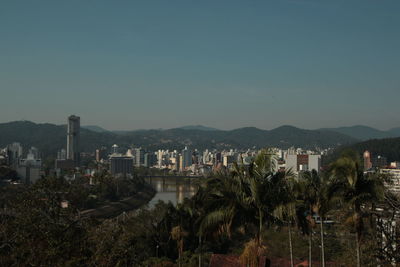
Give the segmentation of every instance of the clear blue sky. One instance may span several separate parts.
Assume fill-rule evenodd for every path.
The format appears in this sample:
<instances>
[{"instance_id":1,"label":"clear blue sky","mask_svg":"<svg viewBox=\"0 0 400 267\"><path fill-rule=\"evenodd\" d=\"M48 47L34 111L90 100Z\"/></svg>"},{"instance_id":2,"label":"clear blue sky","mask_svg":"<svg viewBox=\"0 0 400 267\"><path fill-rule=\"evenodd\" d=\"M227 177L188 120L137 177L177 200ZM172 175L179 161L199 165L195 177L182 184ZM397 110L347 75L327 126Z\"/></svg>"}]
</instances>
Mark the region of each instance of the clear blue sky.
<instances>
[{"instance_id":1,"label":"clear blue sky","mask_svg":"<svg viewBox=\"0 0 400 267\"><path fill-rule=\"evenodd\" d=\"M216 1L164 0L160 1L42 0L0 0L0 122L25 119L37 122L65 123L67 116L71 114L81 115L82 124L95 124L110 129L166 128L192 124L200 124L225 129L252 126L269 129L285 124L306 128L332 127L346 125L363 124L384 129L400 125L400 1L396 0L336 0Z\"/></svg>"}]
</instances>

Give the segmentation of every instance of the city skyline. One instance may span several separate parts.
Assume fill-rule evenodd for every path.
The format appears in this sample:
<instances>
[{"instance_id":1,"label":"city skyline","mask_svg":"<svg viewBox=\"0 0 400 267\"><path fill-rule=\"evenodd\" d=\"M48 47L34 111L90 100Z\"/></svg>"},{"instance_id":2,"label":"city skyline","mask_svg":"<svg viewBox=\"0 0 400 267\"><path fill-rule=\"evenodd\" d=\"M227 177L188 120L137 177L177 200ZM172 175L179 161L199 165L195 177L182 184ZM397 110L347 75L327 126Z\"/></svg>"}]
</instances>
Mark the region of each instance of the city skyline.
<instances>
[{"instance_id":1,"label":"city skyline","mask_svg":"<svg viewBox=\"0 0 400 267\"><path fill-rule=\"evenodd\" d=\"M186 125L204 125L224 130L252 126L263 129L272 129L285 124L307 129L356 125L365 125L380 129L387 129L400 126L397 100L400 95L400 52L399 15L400 5L399 1L338 1L288 0L265 3L260 1L251 2L233 1L190 3L184 1L126 2L113 3L106 1L87 2L77 1L59 2L3 1L0 13L0 31L2 35L0 46L0 76L1 104L0 123L22 119L42 123L65 124L65 114L79 114L83 119L82 125L98 125L109 130L126 130L180 127Z\"/></svg>"}]
</instances>

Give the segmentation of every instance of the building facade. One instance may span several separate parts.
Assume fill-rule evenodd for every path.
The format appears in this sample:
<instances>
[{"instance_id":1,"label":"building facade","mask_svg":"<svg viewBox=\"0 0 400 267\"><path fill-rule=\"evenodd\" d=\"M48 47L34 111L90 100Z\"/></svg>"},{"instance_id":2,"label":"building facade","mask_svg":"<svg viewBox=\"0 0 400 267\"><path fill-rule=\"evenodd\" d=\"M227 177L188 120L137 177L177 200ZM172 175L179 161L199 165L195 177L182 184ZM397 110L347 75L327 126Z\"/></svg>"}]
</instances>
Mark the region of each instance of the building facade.
<instances>
[{"instance_id":1,"label":"building facade","mask_svg":"<svg viewBox=\"0 0 400 267\"><path fill-rule=\"evenodd\" d=\"M285 168L294 172L297 173L301 171L310 171L315 170L319 173L321 166L321 155L303 154L287 154L285 160L286 164Z\"/></svg>"},{"instance_id":2,"label":"building facade","mask_svg":"<svg viewBox=\"0 0 400 267\"><path fill-rule=\"evenodd\" d=\"M144 165L145 157L144 159L145 154L145 150L141 148L136 148L134 149L133 150L133 154L135 158L135 166L138 167L142 166Z\"/></svg>"},{"instance_id":3,"label":"building facade","mask_svg":"<svg viewBox=\"0 0 400 267\"><path fill-rule=\"evenodd\" d=\"M363 154L364 170L365 171L366 171L372 168L371 155L372 154L368 151L365 151Z\"/></svg>"},{"instance_id":4,"label":"building facade","mask_svg":"<svg viewBox=\"0 0 400 267\"><path fill-rule=\"evenodd\" d=\"M6 151L7 149L8 163L9 164L14 167L14 168L18 166L19 161L22 157L23 153L23 148L21 144L17 142L15 142L7 146Z\"/></svg>"},{"instance_id":5,"label":"building facade","mask_svg":"<svg viewBox=\"0 0 400 267\"><path fill-rule=\"evenodd\" d=\"M80 117L73 115L72 115L68 117L67 134L67 159L69 160L73 160L75 164L75 166L79 166L80 164Z\"/></svg>"},{"instance_id":6,"label":"building facade","mask_svg":"<svg viewBox=\"0 0 400 267\"><path fill-rule=\"evenodd\" d=\"M386 184L386 187L391 191L396 193L400 193L400 169L379 169L380 173L384 174L389 175L391 183Z\"/></svg>"},{"instance_id":7,"label":"building facade","mask_svg":"<svg viewBox=\"0 0 400 267\"><path fill-rule=\"evenodd\" d=\"M110 171L113 176L121 175L125 177L132 175L133 173L134 160L133 157L128 156L116 155L112 155L110 158Z\"/></svg>"},{"instance_id":8,"label":"building facade","mask_svg":"<svg viewBox=\"0 0 400 267\"><path fill-rule=\"evenodd\" d=\"M32 184L34 183L41 178L41 171L42 163L41 159L37 158L36 154L31 152L27 155L26 159L20 159L17 170L18 175L24 183L28 184Z\"/></svg>"},{"instance_id":9,"label":"building facade","mask_svg":"<svg viewBox=\"0 0 400 267\"><path fill-rule=\"evenodd\" d=\"M192 151L185 147L185 148L186 149L182 150L182 153L181 168L184 170L192 165Z\"/></svg>"}]
</instances>

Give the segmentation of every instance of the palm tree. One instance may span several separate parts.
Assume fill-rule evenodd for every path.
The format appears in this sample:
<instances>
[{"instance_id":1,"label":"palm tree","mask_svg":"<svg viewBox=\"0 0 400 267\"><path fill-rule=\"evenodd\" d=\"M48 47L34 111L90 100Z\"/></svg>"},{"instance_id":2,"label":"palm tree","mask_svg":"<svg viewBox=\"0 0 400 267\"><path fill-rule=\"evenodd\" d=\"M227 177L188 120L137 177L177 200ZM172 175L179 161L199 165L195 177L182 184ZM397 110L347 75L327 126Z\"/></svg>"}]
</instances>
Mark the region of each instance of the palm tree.
<instances>
[{"instance_id":1,"label":"palm tree","mask_svg":"<svg viewBox=\"0 0 400 267\"><path fill-rule=\"evenodd\" d=\"M233 169L229 174L225 173L221 173L208 181L207 186L209 193L207 204L210 212L205 217L200 226L200 230L205 230L205 228L210 228L218 226L218 230L226 233L230 238L233 229L238 227L242 228L251 225L257 225L257 238L259 243L262 243L261 234L265 220L269 202L266 198L271 196L267 192L270 187L268 184L272 175L272 170L273 164L271 159L273 155L267 150L263 150L249 166L242 164L234 164Z\"/></svg>"},{"instance_id":2,"label":"palm tree","mask_svg":"<svg viewBox=\"0 0 400 267\"><path fill-rule=\"evenodd\" d=\"M232 231L244 225L247 218L248 213L243 204L243 187L240 180L229 177L222 174L220 174L215 177L208 179L205 187L207 188L208 192L206 196L207 199L204 204L206 213L202 218L199 228L199 235L204 237L211 234L216 234L220 235L225 234L230 238L232 237Z\"/></svg>"},{"instance_id":3,"label":"palm tree","mask_svg":"<svg viewBox=\"0 0 400 267\"><path fill-rule=\"evenodd\" d=\"M305 172L300 175L300 181L302 196L306 206L308 206L308 211L309 216L308 221L311 227L315 222L311 215L316 214L320 219L320 224L321 246L321 253L322 267L325 267L325 259L324 236L324 232L323 227L324 219L329 209L329 202L327 198L327 189L328 181L327 176L320 176L316 170L312 170L311 172ZM312 229L309 234L309 263L311 267L312 261Z\"/></svg>"},{"instance_id":4,"label":"palm tree","mask_svg":"<svg viewBox=\"0 0 400 267\"><path fill-rule=\"evenodd\" d=\"M181 258L183 253L184 245L184 239L188 234L181 226L177 226L171 229L171 238L177 242L178 256L178 265L181 266Z\"/></svg>"},{"instance_id":5,"label":"palm tree","mask_svg":"<svg viewBox=\"0 0 400 267\"><path fill-rule=\"evenodd\" d=\"M364 229L363 224L363 218L366 214L365 205L371 203L378 201L383 198L384 188L383 180L376 176L364 174L358 159L356 155L353 153L351 154L343 155L331 165L331 169L332 179L328 196L337 197L345 205L350 206L350 212L347 217L346 222L351 225L356 234L357 267L361 267L361 241Z\"/></svg>"},{"instance_id":6,"label":"palm tree","mask_svg":"<svg viewBox=\"0 0 400 267\"><path fill-rule=\"evenodd\" d=\"M296 207L298 203L298 196L299 190L298 183L291 172L292 171L286 172L279 172L274 175L274 194L277 198L278 202L277 202L273 213L275 217L282 221L286 223L288 228L288 235L290 255L291 267L295 266L294 265L293 253L292 238L292 225L296 218Z\"/></svg>"},{"instance_id":7,"label":"palm tree","mask_svg":"<svg viewBox=\"0 0 400 267\"><path fill-rule=\"evenodd\" d=\"M263 148L252 163L247 168L243 165L234 164L232 175L238 178L243 182L245 194L242 199L243 202L248 209L253 212L258 224L256 236L256 240L258 240L258 245L262 248L262 231L267 219L272 217L273 208L277 200L275 192L277 187L277 184L281 182L281 173L274 172L276 167L275 162L275 156L272 150Z\"/></svg>"},{"instance_id":8,"label":"palm tree","mask_svg":"<svg viewBox=\"0 0 400 267\"><path fill-rule=\"evenodd\" d=\"M242 164L234 164L233 169L229 174L222 173L208 181L207 186L209 191L208 200L206 203L208 213L203 219L200 225L200 234L203 236L208 232L226 233L230 239L233 230L251 231L255 229L255 238L257 245L262 249L262 234L263 228L272 208L272 203L271 198L275 196L272 193L273 170L272 155L269 150L263 150L249 166ZM258 261L259 255L254 255Z\"/></svg>"},{"instance_id":9,"label":"palm tree","mask_svg":"<svg viewBox=\"0 0 400 267\"><path fill-rule=\"evenodd\" d=\"M178 265L181 266L181 257L184 251L184 238L191 238L190 233L193 233L194 213L197 212L194 206L195 202L188 199L184 199L183 203L179 203L174 210L175 216L175 228L173 226L170 234L171 238L177 242L178 256Z\"/></svg>"}]
</instances>

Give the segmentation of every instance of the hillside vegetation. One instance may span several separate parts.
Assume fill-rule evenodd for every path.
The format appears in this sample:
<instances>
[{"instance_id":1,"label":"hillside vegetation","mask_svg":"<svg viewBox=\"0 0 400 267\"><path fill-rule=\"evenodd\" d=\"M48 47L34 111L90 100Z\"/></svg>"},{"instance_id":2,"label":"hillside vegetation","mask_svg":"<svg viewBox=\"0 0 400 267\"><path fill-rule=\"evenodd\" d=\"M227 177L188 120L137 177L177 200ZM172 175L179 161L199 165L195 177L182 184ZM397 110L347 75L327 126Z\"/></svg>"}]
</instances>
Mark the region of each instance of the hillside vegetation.
<instances>
[{"instance_id":1,"label":"hillside vegetation","mask_svg":"<svg viewBox=\"0 0 400 267\"><path fill-rule=\"evenodd\" d=\"M361 157L363 152L367 150L372 153L372 156L378 156L378 155L386 157L389 162L394 161L400 161L400 137L396 138L375 139L339 147L326 159L326 164L334 160L339 157L342 152L346 150L351 150L357 152Z\"/></svg>"}]
</instances>

